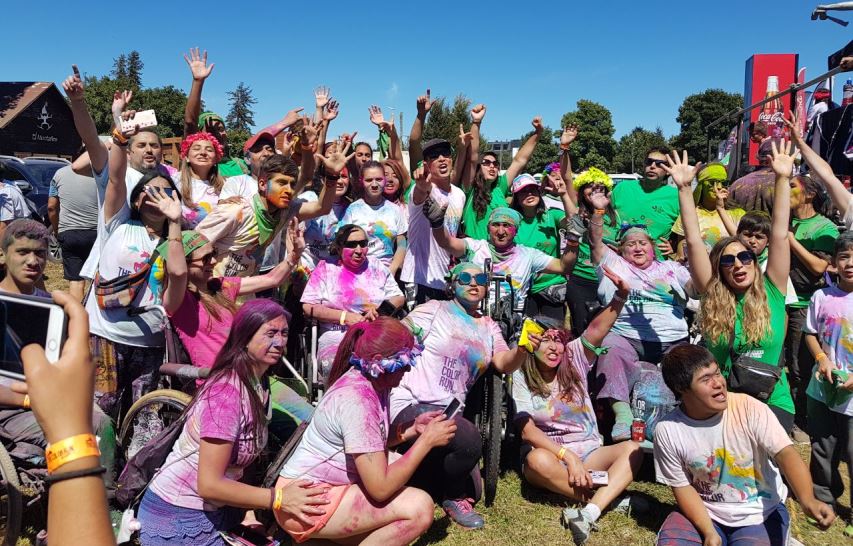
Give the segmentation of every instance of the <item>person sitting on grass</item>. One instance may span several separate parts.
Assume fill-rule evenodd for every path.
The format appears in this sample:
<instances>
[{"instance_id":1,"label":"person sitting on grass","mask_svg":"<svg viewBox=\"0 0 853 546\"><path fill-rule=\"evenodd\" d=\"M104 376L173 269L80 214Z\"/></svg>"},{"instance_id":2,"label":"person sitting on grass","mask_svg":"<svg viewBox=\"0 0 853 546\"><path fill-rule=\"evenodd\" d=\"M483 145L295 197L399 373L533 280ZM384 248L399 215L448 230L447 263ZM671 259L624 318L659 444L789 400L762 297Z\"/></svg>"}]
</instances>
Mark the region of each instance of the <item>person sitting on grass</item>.
<instances>
[{"instance_id":1,"label":"person sitting on grass","mask_svg":"<svg viewBox=\"0 0 853 546\"><path fill-rule=\"evenodd\" d=\"M655 430L654 456L657 479L672 488L678 508L665 519L657 538L657 546L669 546L690 544L712 546L728 544L786 545L791 519L784 503L789 490L782 480L781 471L807 516L815 519L821 527L828 527L836 517L832 508L815 498L808 469L769 406L746 394L727 392L726 381L714 356L705 347L681 345L669 351L662 360L663 379L680 401L680 406L660 421Z\"/></svg>"},{"instance_id":2,"label":"person sitting on grass","mask_svg":"<svg viewBox=\"0 0 853 546\"><path fill-rule=\"evenodd\" d=\"M594 409L588 393L587 376L597 356L598 349L620 312L629 294L630 285L605 267L605 273L618 288L607 307L594 319L579 338L570 341L570 333L560 326L549 327L543 334L539 348L527 357L521 369L513 373L512 394L516 407L515 424L520 431L523 442L521 449L522 472L525 479L531 484L586 503L583 509L571 507L563 511L562 522L572 533L576 545L585 544L601 513L614 503L616 509L629 509L632 500L627 496L615 501L634 479L643 461L639 443L629 441L603 447ZM600 488L593 484L590 470L606 471L609 475L609 482Z\"/></svg>"}]
</instances>

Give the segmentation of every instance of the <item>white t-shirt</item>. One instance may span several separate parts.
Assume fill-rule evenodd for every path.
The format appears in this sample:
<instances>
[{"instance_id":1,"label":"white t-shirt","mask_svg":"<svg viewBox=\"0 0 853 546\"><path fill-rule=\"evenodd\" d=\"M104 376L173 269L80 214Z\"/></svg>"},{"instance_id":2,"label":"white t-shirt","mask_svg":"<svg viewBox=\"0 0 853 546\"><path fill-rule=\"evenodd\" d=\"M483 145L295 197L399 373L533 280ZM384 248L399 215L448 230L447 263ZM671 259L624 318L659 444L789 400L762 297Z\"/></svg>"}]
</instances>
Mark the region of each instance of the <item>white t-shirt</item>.
<instances>
[{"instance_id":1,"label":"white t-shirt","mask_svg":"<svg viewBox=\"0 0 853 546\"><path fill-rule=\"evenodd\" d=\"M661 419L654 431L654 458L657 480L672 487L692 486L701 497L711 519L721 524L734 527L758 525L787 498L787 488L771 458L793 443L767 405L745 394L728 392L728 409L709 419L701 421L688 418L679 407Z\"/></svg>"},{"instance_id":2,"label":"white t-shirt","mask_svg":"<svg viewBox=\"0 0 853 546\"><path fill-rule=\"evenodd\" d=\"M488 316L476 318L468 315L462 307L454 301L431 300L415 308L403 321L425 347L410 371L405 374L400 385L391 391L391 409L392 419L404 409L416 403L445 405L454 397L463 400L480 375L486 371L496 353L509 350L497 324Z\"/></svg>"},{"instance_id":3,"label":"white t-shirt","mask_svg":"<svg viewBox=\"0 0 853 546\"><path fill-rule=\"evenodd\" d=\"M191 180L191 201L195 203L195 207L191 208L182 203L182 214L184 229L194 229L216 206L220 198L213 187L208 181L199 179L193 177ZM180 172L171 178L178 188L180 188L181 180Z\"/></svg>"},{"instance_id":4,"label":"white t-shirt","mask_svg":"<svg viewBox=\"0 0 853 546\"><path fill-rule=\"evenodd\" d=\"M849 373L853 373L853 292L846 292L834 285L817 291L812 295L803 332L816 335L822 350L836 367ZM806 393L813 399L826 403L826 397L815 374L819 367L815 364ZM853 417L853 396L840 403L830 406L830 410Z\"/></svg>"},{"instance_id":5,"label":"white t-shirt","mask_svg":"<svg viewBox=\"0 0 853 546\"><path fill-rule=\"evenodd\" d=\"M402 281L439 289L446 287L445 278L449 271L450 254L439 246L432 234L430 224L423 212L423 204L417 205L410 201L408 205L409 215L408 246L400 277ZM465 194L460 188L451 185L450 192L445 192L433 184L430 196L438 205L447 207L444 222L445 229L453 236L457 233L465 203Z\"/></svg>"},{"instance_id":6,"label":"white t-shirt","mask_svg":"<svg viewBox=\"0 0 853 546\"><path fill-rule=\"evenodd\" d=\"M13 183L8 183L4 181L0 181L0 221L7 222L20 218L28 218L30 215L29 208L23 195L19 188Z\"/></svg>"},{"instance_id":7,"label":"white t-shirt","mask_svg":"<svg viewBox=\"0 0 853 546\"><path fill-rule=\"evenodd\" d=\"M512 287L515 292L515 309L522 307L534 277L546 268L554 258L537 249L518 244L513 245L508 258L500 262L494 261L488 241L465 238L466 255L461 259L481 266L485 265L485 260L492 259L493 273L499 275L510 275ZM509 294L510 284L504 280L501 284L501 293L502 297ZM490 301L495 302L494 285L489 284Z\"/></svg>"},{"instance_id":8,"label":"white t-shirt","mask_svg":"<svg viewBox=\"0 0 853 546\"><path fill-rule=\"evenodd\" d=\"M222 200L236 196L242 197L250 201L258 192L258 181L250 175L243 174L226 178L218 199Z\"/></svg>"},{"instance_id":9,"label":"white t-shirt","mask_svg":"<svg viewBox=\"0 0 853 546\"><path fill-rule=\"evenodd\" d=\"M301 258L301 264L309 270L313 270L319 261L330 259L329 246L334 237L341 220L347 209L347 202L335 202L328 214L305 221L301 224L304 229L304 236L306 247ZM320 199L315 192L309 190L299 194L299 199L309 203Z\"/></svg>"},{"instance_id":10,"label":"white t-shirt","mask_svg":"<svg viewBox=\"0 0 853 546\"><path fill-rule=\"evenodd\" d=\"M122 209L105 223L98 223L98 240L102 242L99 250L100 257L97 267L97 274L105 280L111 280L121 276L137 272L146 265L160 241L157 237L152 238L142 223L136 220L130 220L130 208L124 203ZM117 343L142 347L159 347L165 344L163 332L166 318L157 309L130 316L125 308L104 310L99 307L93 291L86 300L85 307L89 316L90 332ZM140 290L130 307L137 308L160 304L165 273L162 259L157 259L152 266L144 290Z\"/></svg>"},{"instance_id":11,"label":"white t-shirt","mask_svg":"<svg viewBox=\"0 0 853 546\"><path fill-rule=\"evenodd\" d=\"M279 473L281 477L307 479L331 485L359 484L360 480L352 455L366 453L385 452L389 427L388 399L377 392L369 380L364 377L359 370L352 368L336 381L320 401L303 436L291 457Z\"/></svg>"},{"instance_id":12,"label":"white t-shirt","mask_svg":"<svg viewBox=\"0 0 853 546\"><path fill-rule=\"evenodd\" d=\"M697 296L687 288L691 280L689 270L682 265L672 260L654 261L645 269L637 268L607 247L602 263L627 282L631 288L626 302L611 331L621 336L636 340L670 342L680 340L688 336L688 329L684 314L688 298ZM616 286L605 276L600 265L595 271L600 281L598 292L600 301L606 304L611 300L616 291Z\"/></svg>"},{"instance_id":13,"label":"white t-shirt","mask_svg":"<svg viewBox=\"0 0 853 546\"><path fill-rule=\"evenodd\" d=\"M845 226L847 230L853 229L853 196L849 196L847 210L844 216L842 221Z\"/></svg>"},{"instance_id":14,"label":"white t-shirt","mask_svg":"<svg viewBox=\"0 0 853 546\"><path fill-rule=\"evenodd\" d=\"M380 206L369 205L362 198L351 204L340 221L340 225L354 224L366 230L369 242L368 255L382 262L386 267L390 267L396 248L396 238L400 235L405 235L408 227L399 206L385 199Z\"/></svg>"}]
</instances>

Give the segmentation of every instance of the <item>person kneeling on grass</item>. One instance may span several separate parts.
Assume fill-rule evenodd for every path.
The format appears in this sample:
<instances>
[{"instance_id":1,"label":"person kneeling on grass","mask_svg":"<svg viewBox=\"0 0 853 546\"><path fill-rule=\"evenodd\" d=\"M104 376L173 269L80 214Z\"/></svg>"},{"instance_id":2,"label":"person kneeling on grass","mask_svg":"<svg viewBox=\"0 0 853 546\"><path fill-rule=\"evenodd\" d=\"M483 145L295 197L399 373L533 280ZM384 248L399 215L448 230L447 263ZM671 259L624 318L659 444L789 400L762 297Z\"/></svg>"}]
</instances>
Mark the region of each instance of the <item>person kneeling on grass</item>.
<instances>
[{"instance_id":1,"label":"person kneeling on grass","mask_svg":"<svg viewBox=\"0 0 853 546\"><path fill-rule=\"evenodd\" d=\"M832 508L816 499L808 470L779 421L768 406L746 394L727 392L726 382L712 354L702 346L683 345L673 348L662 360L662 371L665 382L681 401L680 407L663 418L656 426L654 448L655 467L658 481L672 487L678 509L667 516L657 537L657 546L696 544L707 546L728 544L779 545L787 543L790 517L784 503L788 492L779 470L784 474L804 512L822 527L828 527L836 517Z\"/></svg>"},{"instance_id":2,"label":"person kneeling on grass","mask_svg":"<svg viewBox=\"0 0 853 546\"><path fill-rule=\"evenodd\" d=\"M596 416L588 393L587 376L600 350L599 346L616 320L628 296L630 285L604 266L604 274L612 280L617 289L609 305L593 319L580 338L569 341L570 335L564 328L551 327L543 333L540 346L513 375L512 394L517 410L515 421L524 442L521 448L522 469L525 479L533 485L587 503L583 509L569 507L563 511L562 522L571 532L576 545L585 544L601 513L611 505L617 510L639 509L639 505L628 496L618 497L633 480L642 462L643 455L638 443L630 441L602 447L602 438L598 431ZM608 482L603 485L593 483L590 472L594 470L608 472Z\"/></svg>"}]
</instances>

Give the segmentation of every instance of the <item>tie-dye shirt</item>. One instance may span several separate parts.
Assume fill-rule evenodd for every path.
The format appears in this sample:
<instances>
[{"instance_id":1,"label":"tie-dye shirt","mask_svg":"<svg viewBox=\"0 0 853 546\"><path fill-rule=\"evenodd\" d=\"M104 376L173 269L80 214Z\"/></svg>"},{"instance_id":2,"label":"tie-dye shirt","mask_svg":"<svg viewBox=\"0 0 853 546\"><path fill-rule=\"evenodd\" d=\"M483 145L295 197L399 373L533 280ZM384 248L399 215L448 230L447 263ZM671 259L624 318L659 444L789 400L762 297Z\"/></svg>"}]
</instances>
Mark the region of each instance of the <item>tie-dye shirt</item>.
<instances>
[{"instance_id":1,"label":"tie-dye shirt","mask_svg":"<svg viewBox=\"0 0 853 546\"><path fill-rule=\"evenodd\" d=\"M511 275L512 286L515 291L515 308L521 308L531 287L533 278L547 267L554 258L539 250L518 244L514 245L507 258L502 261L496 261L492 255L490 243L486 241L464 238L466 253L462 260L469 261L480 266L484 265L487 259L492 260L493 273L499 275ZM501 294L502 298L510 293L510 284L504 280L501 284ZM494 283L489 284L491 302L495 302Z\"/></svg>"},{"instance_id":2,"label":"tie-dye shirt","mask_svg":"<svg viewBox=\"0 0 853 546\"><path fill-rule=\"evenodd\" d=\"M340 377L322 398L314 412L310 422L293 454L281 470L280 476L291 479L306 479L333 485L361 483L352 455L367 453L385 452L389 427L388 397L378 393L369 380L354 368L350 369Z\"/></svg>"},{"instance_id":3,"label":"tie-dye shirt","mask_svg":"<svg viewBox=\"0 0 853 546\"><path fill-rule=\"evenodd\" d=\"M391 391L391 411L393 419L402 410L414 404L425 404L446 405L454 397L463 400L480 375L486 371L496 353L509 350L497 324L488 316L475 318L467 314L457 302L432 300L416 307L403 321L425 347L416 364L405 376L399 386Z\"/></svg>"},{"instance_id":4,"label":"tie-dye shirt","mask_svg":"<svg viewBox=\"0 0 853 546\"><path fill-rule=\"evenodd\" d=\"M184 229L193 229L215 208L220 198L210 183L196 178L191 178L191 199L195 206L191 208L182 203L182 213ZM172 178L179 189L181 186L180 172Z\"/></svg>"},{"instance_id":5,"label":"tie-dye shirt","mask_svg":"<svg viewBox=\"0 0 853 546\"><path fill-rule=\"evenodd\" d=\"M255 447L263 449L267 440L265 427L263 437L256 442L253 434L254 424L249 396L257 396L249 392L236 375L232 374L210 384L205 384L189 414L182 431L158 474L152 481L150 487L153 492L171 505L198 510L212 511L222 508L223 504L206 501L198 492L199 449L201 439L226 441L235 444L224 477L239 482L245 468L254 461L260 452ZM260 390L259 394L265 402L269 394Z\"/></svg>"},{"instance_id":6,"label":"tie-dye shirt","mask_svg":"<svg viewBox=\"0 0 853 546\"><path fill-rule=\"evenodd\" d=\"M853 373L853 292L846 292L834 285L815 292L811 299L803 332L816 335L821 345L821 349L836 367L849 373ZM817 401L826 402L824 392L815 376L818 366L815 365L807 391L808 395ZM842 403L829 407L834 411L853 417L853 398L849 398Z\"/></svg>"},{"instance_id":7,"label":"tie-dye shirt","mask_svg":"<svg viewBox=\"0 0 853 546\"><path fill-rule=\"evenodd\" d=\"M793 443L768 406L745 394L728 392L727 410L707 420L696 420L689 417L679 408L664 417L655 428L654 457L657 480L671 487L692 486L702 499L711 519L723 525L740 527L759 524L786 499L788 491L772 458Z\"/></svg>"},{"instance_id":8,"label":"tie-dye shirt","mask_svg":"<svg viewBox=\"0 0 853 546\"><path fill-rule=\"evenodd\" d=\"M138 272L147 264L160 241L160 237L152 237L141 221L130 219L130 210L125 202L119 212L98 226L99 256L97 275L107 281ZM159 310L150 310L137 315L129 316L126 308L103 310L97 305L97 298L93 296L86 299L85 306L89 316L90 332L116 343L142 347L162 347L165 343L164 333L165 318ZM138 292L130 307L136 308L160 305L165 271L162 258L158 258L151 266L147 285Z\"/></svg>"},{"instance_id":9,"label":"tie-dye shirt","mask_svg":"<svg viewBox=\"0 0 853 546\"><path fill-rule=\"evenodd\" d=\"M381 261L387 268L391 264L395 251L397 237L406 233L408 227L399 206L387 200L383 200L382 204L378 206L369 205L362 198L351 204L340 221L340 225L354 224L363 228L367 234L369 243L368 251L369 256Z\"/></svg>"},{"instance_id":10,"label":"tie-dye shirt","mask_svg":"<svg viewBox=\"0 0 853 546\"><path fill-rule=\"evenodd\" d=\"M688 288L691 278L687 268L673 260L653 261L645 270L636 267L607 247L602 263L627 282L630 287L629 296L611 331L621 336L636 340L670 342L681 340L688 336L687 324L684 317L688 296L696 297ZM613 298L616 288L612 281L604 275L602 267L596 269L600 282L598 292L599 300L605 304Z\"/></svg>"},{"instance_id":11,"label":"tie-dye shirt","mask_svg":"<svg viewBox=\"0 0 853 546\"><path fill-rule=\"evenodd\" d=\"M301 264L310 271L314 269L319 261L330 259L329 246L335 235L341 219L349 206L347 201L333 203L332 209L328 214L308 220L302 224L306 246L301 258ZM315 192L308 190L299 195L300 199L306 202L313 202L320 199Z\"/></svg>"},{"instance_id":12,"label":"tie-dye shirt","mask_svg":"<svg viewBox=\"0 0 853 546\"><path fill-rule=\"evenodd\" d=\"M719 214L716 210L709 211L697 206L696 210L698 218L698 222L701 236L706 248L709 253L717 242L728 235L724 224ZM726 211L731 218L734 225L737 225L742 217L745 213L744 209L734 208ZM680 214L670 231L674 234L684 237L684 230Z\"/></svg>"},{"instance_id":13,"label":"tie-dye shirt","mask_svg":"<svg viewBox=\"0 0 853 546\"><path fill-rule=\"evenodd\" d=\"M516 419L531 418L535 425L547 435L549 439L568 448L579 457L583 458L602 445L602 438L598 431L596 416L588 393L587 378L591 365L585 355L581 339L575 339L566 345L569 360L567 365L574 366L580 378L583 397L581 401L575 400L567 402L561 398L559 382L555 379L550 386L552 391L547 398L531 393L521 370L514 372L512 378L512 396L516 405Z\"/></svg>"}]
</instances>

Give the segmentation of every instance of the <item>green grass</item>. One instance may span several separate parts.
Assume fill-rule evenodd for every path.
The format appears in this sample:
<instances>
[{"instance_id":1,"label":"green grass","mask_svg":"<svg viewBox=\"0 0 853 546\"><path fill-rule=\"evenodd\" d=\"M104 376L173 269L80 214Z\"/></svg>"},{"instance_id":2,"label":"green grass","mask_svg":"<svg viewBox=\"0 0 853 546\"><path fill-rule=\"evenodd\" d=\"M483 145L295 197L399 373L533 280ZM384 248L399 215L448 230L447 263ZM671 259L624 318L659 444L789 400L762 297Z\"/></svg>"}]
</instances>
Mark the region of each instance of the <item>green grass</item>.
<instances>
[{"instance_id":1,"label":"green grass","mask_svg":"<svg viewBox=\"0 0 853 546\"><path fill-rule=\"evenodd\" d=\"M477 546L494 546L508 544L562 545L571 544L571 536L559 523L560 511L569 504L566 499L528 487L515 471L506 471L499 482L495 503L491 507L477 506L487 522L485 529L478 531L467 531L451 523L440 509L436 509L436 520L428 532L415 544L422 546L431 544ZM651 513L636 517L612 513L605 514L599 521L600 531L593 533L587 545L593 546L652 545L661 523L676 506L669 488L651 481L637 481L629 487L629 491L648 496L658 504ZM794 536L807 546L812 546L853 544L853 540L842 535L845 525L843 519L850 519L850 494L845 466L841 471L848 489L841 500L841 517L826 531L822 531L808 523L798 504L789 498L788 504ZM61 265L49 264L46 272L49 278L46 282L48 290L65 288L67 284L62 278ZM24 528L31 532L17 542L17 546L29 546L35 542L35 532L25 514ZM810 451L807 445L801 445L797 448L807 463ZM643 478L653 480L647 462Z\"/></svg>"}]
</instances>

